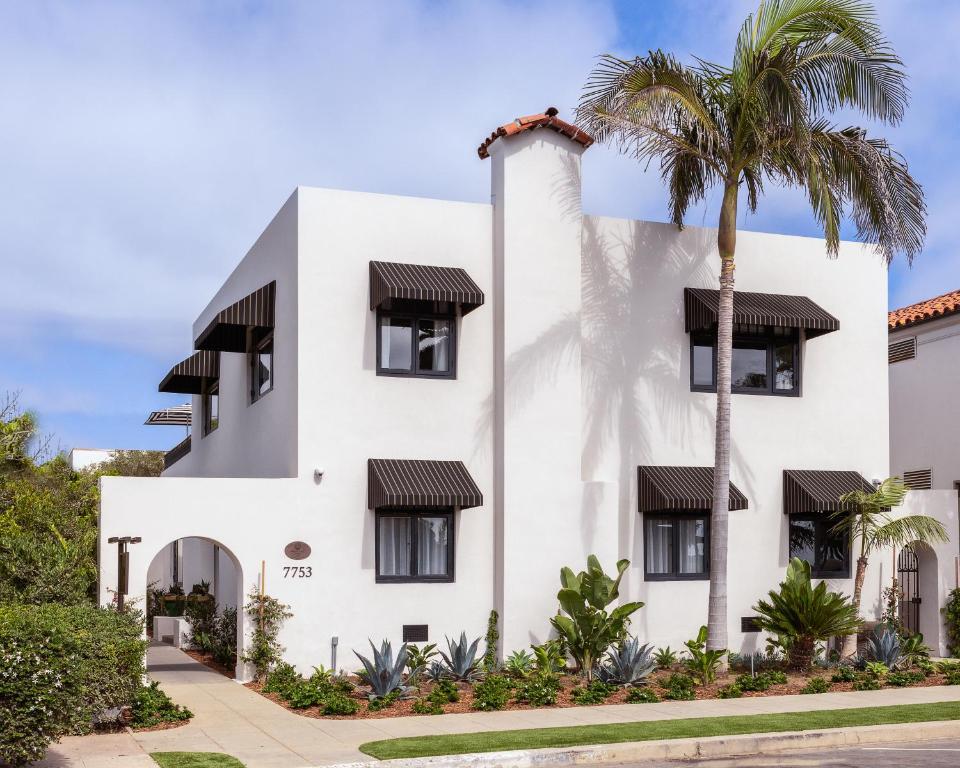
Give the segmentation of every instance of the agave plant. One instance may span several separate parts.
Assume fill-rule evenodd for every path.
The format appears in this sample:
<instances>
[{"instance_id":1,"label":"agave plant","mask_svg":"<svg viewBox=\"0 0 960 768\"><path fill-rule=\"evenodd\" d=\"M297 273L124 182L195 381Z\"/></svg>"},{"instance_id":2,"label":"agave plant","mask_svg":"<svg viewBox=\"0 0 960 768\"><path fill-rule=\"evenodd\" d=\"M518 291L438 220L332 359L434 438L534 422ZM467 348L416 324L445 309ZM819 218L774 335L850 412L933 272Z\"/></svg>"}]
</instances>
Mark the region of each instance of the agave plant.
<instances>
[{"instance_id":1,"label":"agave plant","mask_svg":"<svg viewBox=\"0 0 960 768\"><path fill-rule=\"evenodd\" d=\"M465 632L462 632L459 641L454 641L446 637L449 653L439 652L444 662L448 676L458 681L469 682L476 678L479 674L479 662L477 658L477 654L480 638L475 639L472 643L468 642Z\"/></svg>"},{"instance_id":2,"label":"agave plant","mask_svg":"<svg viewBox=\"0 0 960 768\"><path fill-rule=\"evenodd\" d=\"M889 670L893 670L905 662L902 651L900 638L897 633L888 627L877 627L868 639L867 644L867 657L869 661L882 663Z\"/></svg>"},{"instance_id":3,"label":"agave plant","mask_svg":"<svg viewBox=\"0 0 960 768\"><path fill-rule=\"evenodd\" d=\"M641 684L647 676L651 674L656 665L653 659L653 649L648 643L641 646L638 639L634 637L628 637L617 646L612 647L608 650L605 662L598 668L598 675L603 682L626 686Z\"/></svg>"},{"instance_id":4,"label":"agave plant","mask_svg":"<svg viewBox=\"0 0 960 768\"><path fill-rule=\"evenodd\" d=\"M380 699L398 690L400 696L407 695L412 688L403 683L403 672L407 664L409 653L406 644L402 645L394 660L391 642L385 639L381 644L379 651L369 640L373 653L373 662L355 650L355 654L364 666L364 672L361 678L371 687L370 699ZM423 668L417 668L410 672L411 677L415 677Z\"/></svg>"},{"instance_id":5,"label":"agave plant","mask_svg":"<svg viewBox=\"0 0 960 768\"><path fill-rule=\"evenodd\" d=\"M505 661L504 669L509 676L517 678L522 678L527 676L533 668L534 664L534 657L525 650L518 650L510 654Z\"/></svg>"},{"instance_id":6,"label":"agave plant","mask_svg":"<svg viewBox=\"0 0 960 768\"><path fill-rule=\"evenodd\" d=\"M448 679L445 665L440 661L435 659L430 661L426 668L425 677L433 683L439 683L444 680Z\"/></svg>"},{"instance_id":7,"label":"agave plant","mask_svg":"<svg viewBox=\"0 0 960 768\"><path fill-rule=\"evenodd\" d=\"M769 600L760 600L754 608L761 629L776 636L787 654L790 666L802 672L808 671L811 667L818 643L835 636L843 636L856 631L860 625L856 607L846 596L828 591L826 583L822 581L814 587L811 581L811 564L794 557L788 565L786 576L779 589L768 593Z\"/></svg>"}]
</instances>

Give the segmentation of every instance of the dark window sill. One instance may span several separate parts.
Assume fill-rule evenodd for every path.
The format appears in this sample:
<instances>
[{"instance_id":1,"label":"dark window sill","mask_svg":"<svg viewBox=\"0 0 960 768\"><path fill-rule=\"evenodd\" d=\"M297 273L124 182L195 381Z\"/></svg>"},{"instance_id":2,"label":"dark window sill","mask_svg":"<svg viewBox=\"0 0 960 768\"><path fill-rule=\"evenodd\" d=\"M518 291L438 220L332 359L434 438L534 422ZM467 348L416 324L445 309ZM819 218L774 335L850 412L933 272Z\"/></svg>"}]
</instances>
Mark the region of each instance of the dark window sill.
<instances>
[{"instance_id":1,"label":"dark window sill","mask_svg":"<svg viewBox=\"0 0 960 768\"><path fill-rule=\"evenodd\" d=\"M769 390L747 389L738 389L734 388L730 390L732 394L744 395L765 396L784 398L797 398L801 396L800 392L795 390L791 391L774 392ZM691 386L691 392L710 393L716 394L716 387Z\"/></svg>"},{"instance_id":2,"label":"dark window sill","mask_svg":"<svg viewBox=\"0 0 960 768\"><path fill-rule=\"evenodd\" d=\"M421 583L452 583L456 580L452 576L434 577L391 577L377 576L375 580L377 584L398 584Z\"/></svg>"},{"instance_id":3,"label":"dark window sill","mask_svg":"<svg viewBox=\"0 0 960 768\"><path fill-rule=\"evenodd\" d=\"M409 378L438 379L456 379L456 375L454 371L433 373L425 372L415 372L399 369L382 369L378 368L376 372L377 376Z\"/></svg>"},{"instance_id":4,"label":"dark window sill","mask_svg":"<svg viewBox=\"0 0 960 768\"><path fill-rule=\"evenodd\" d=\"M648 573L644 575L644 581L709 581L709 573L697 574L650 574Z\"/></svg>"}]
</instances>

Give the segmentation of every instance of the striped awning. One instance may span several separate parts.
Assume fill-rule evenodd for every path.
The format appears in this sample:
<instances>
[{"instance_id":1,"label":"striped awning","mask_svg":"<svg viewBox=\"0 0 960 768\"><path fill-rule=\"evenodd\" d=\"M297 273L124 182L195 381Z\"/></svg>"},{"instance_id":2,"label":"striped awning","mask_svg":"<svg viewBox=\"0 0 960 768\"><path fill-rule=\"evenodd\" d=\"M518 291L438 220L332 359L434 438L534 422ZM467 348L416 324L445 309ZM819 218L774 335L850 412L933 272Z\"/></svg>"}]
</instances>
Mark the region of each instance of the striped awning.
<instances>
[{"instance_id":1,"label":"striped awning","mask_svg":"<svg viewBox=\"0 0 960 768\"><path fill-rule=\"evenodd\" d=\"M822 335L839 329L839 320L806 296L798 296L734 291L734 323L805 329L807 338ZM685 331L711 330L718 323L719 290L686 287L684 293Z\"/></svg>"},{"instance_id":2,"label":"striped awning","mask_svg":"<svg viewBox=\"0 0 960 768\"><path fill-rule=\"evenodd\" d=\"M379 459L368 459L368 508L451 507L469 508L483 505L483 496L462 461Z\"/></svg>"},{"instance_id":3,"label":"striped awning","mask_svg":"<svg viewBox=\"0 0 960 768\"><path fill-rule=\"evenodd\" d=\"M432 302L446 302L460 305L463 315L484 303L484 294L463 268L442 267L370 261L370 305L373 310L393 299L399 299Z\"/></svg>"},{"instance_id":4,"label":"striped awning","mask_svg":"<svg viewBox=\"0 0 960 768\"><path fill-rule=\"evenodd\" d=\"M839 500L842 495L857 490L872 492L875 487L857 471L824 470L788 470L783 471L783 511L787 514L805 514L837 511L841 506Z\"/></svg>"},{"instance_id":5,"label":"striped awning","mask_svg":"<svg viewBox=\"0 0 960 768\"><path fill-rule=\"evenodd\" d=\"M640 512L673 511L711 511L713 504L713 467L669 466L638 466L638 506ZM730 511L746 509L748 505L747 497L730 481L729 490L729 507Z\"/></svg>"},{"instance_id":6,"label":"striped awning","mask_svg":"<svg viewBox=\"0 0 960 768\"><path fill-rule=\"evenodd\" d=\"M248 331L265 331L273 329L275 321L276 282L272 281L219 312L195 341L195 348L201 350L216 350L226 352L249 352L251 335Z\"/></svg>"},{"instance_id":7,"label":"striped awning","mask_svg":"<svg viewBox=\"0 0 960 768\"><path fill-rule=\"evenodd\" d=\"M211 351L198 351L186 359L173 366L161 382L158 389L163 392L186 394L202 394L205 379L219 379L219 352Z\"/></svg>"},{"instance_id":8,"label":"striped awning","mask_svg":"<svg viewBox=\"0 0 960 768\"><path fill-rule=\"evenodd\" d=\"M190 426L192 417L192 403L186 403L181 405L175 406L169 408L152 411L144 423L146 425L159 425Z\"/></svg>"}]
</instances>

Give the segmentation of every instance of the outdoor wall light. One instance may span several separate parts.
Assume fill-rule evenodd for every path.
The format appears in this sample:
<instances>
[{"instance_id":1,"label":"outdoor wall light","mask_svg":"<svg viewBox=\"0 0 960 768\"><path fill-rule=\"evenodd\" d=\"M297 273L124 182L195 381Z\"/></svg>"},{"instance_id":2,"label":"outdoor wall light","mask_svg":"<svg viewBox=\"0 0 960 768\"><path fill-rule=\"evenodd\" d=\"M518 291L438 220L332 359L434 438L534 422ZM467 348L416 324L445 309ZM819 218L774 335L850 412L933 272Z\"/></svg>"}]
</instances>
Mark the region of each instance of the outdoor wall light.
<instances>
[{"instance_id":1,"label":"outdoor wall light","mask_svg":"<svg viewBox=\"0 0 960 768\"><path fill-rule=\"evenodd\" d=\"M314 476L315 483L319 485L322 481L324 476L324 470L319 468L314 470L313 476Z\"/></svg>"}]
</instances>

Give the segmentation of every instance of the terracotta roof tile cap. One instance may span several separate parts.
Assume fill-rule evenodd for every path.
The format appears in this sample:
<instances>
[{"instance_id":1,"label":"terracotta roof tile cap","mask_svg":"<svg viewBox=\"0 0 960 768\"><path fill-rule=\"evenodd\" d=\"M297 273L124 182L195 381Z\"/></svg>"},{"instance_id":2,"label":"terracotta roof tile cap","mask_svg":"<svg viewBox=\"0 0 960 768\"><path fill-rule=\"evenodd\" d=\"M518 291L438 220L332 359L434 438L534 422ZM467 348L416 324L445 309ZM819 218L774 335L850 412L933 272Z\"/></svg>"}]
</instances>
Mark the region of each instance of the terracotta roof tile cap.
<instances>
[{"instance_id":1,"label":"terracotta roof tile cap","mask_svg":"<svg viewBox=\"0 0 960 768\"><path fill-rule=\"evenodd\" d=\"M515 135L525 131L541 128L548 128L567 137L586 148L594 144L594 138L574 125L558 118L559 111L554 107L548 107L544 112L517 118L512 122L499 127L478 147L478 155L482 160L489 156L488 150L491 144L499 138Z\"/></svg>"},{"instance_id":2,"label":"terracotta roof tile cap","mask_svg":"<svg viewBox=\"0 0 960 768\"><path fill-rule=\"evenodd\" d=\"M888 329L892 331L942 317L960 313L960 289L895 310L888 313Z\"/></svg>"}]
</instances>

